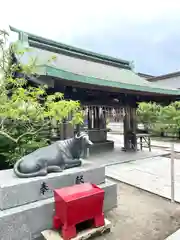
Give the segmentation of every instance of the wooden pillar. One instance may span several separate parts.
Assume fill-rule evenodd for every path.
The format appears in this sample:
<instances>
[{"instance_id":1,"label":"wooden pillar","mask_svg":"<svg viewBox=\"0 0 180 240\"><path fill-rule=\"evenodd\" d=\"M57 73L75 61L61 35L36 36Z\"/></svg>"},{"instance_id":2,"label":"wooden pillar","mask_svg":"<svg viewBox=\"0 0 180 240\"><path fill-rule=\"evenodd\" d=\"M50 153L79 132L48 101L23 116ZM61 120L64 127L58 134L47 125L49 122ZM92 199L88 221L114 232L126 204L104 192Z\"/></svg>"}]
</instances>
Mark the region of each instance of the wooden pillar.
<instances>
[{"instance_id":1,"label":"wooden pillar","mask_svg":"<svg viewBox=\"0 0 180 240\"><path fill-rule=\"evenodd\" d=\"M103 109L103 129L106 129L106 111L107 110Z\"/></svg>"},{"instance_id":2,"label":"wooden pillar","mask_svg":"<svg viewBox=\"0 0 180 240\"><path fill-rule=\"evenodd\" d=\"M134 150L136 151L137 149L136 130L137 126L136 119L136 109L135 107L127 106L125 108L125 115L123 120L124 126L124 148L123 148L125 151Z\"/></svg>"},{"instance_id":3,"label":"wooden pillar","mask_svg":"<svg viewBox=\"0 0 180 240\"><path fill-rule=\"evenodd\" d=\"M88 106L88 129L92 129L92 111L90 106Z\"/></svg>"},{"instance_id":4,"label":"wooden pillar","mask_svg":"<svg viewBox=\"0 0 180 240\"><path fill-rule=\"evenodd\" d=\"M100 123L99 119L100 121L99 116L99 106L97 106L96 109L96 128L100 129L98 128L100 128Z\"/></svg>"},{"instance_id":5,"label":"wooden pillar","mask_svg":"<svg viewBox=\"0 0 180 240\"><path fill-rule=\"evenodd\" d=\"M67 125L65 118L63 121L63 139L64 141L67 137L66 131Z\"/></svg>"},{"instance_id":6,"label":"wooden pillar","mask_svg":"<svg viewBox=\"0 0 180 240\"><path fill-rule=\"evenodd\" d=\"M80 133L80 124L77 124L76 127L76 134L79 133Z\"/></svg>"},{"instance_id":7,"label":"wooden pillar","mask_svg":"<svg viewBox=\"0 0 180 240\"><path fill-rule=\"evenodd\" d=\"M131 107L131 108L130 112L131 110L130 119L131 123L132 135L132 139L131 139L133 146L134 150L137 151L137 143L136 132L137 128L136 113L136 109L135 107Z\"/></svg>"},{"instance_id":8,"label":"wooden pillar","mask_svg":"<svg viewBox=\"0 0 180 240\"><path fill-rule=\"evenodd\" d=\"M129 117L130 113L129 108L127 105L124 109L125 112L123 120L124 136L124 150L127 151L130 149L129 139L128 135L130 127Z\"/></svg>"},{"instance_id":9,"label":"wooden pillar","mask_svg":"<svg viewBox=\"0 0 180 240\"><path fill-rule=\"evenodd\" d=\"M97 129L99 128L99 108L100 107L97 106L93 107L94 117L94 128Z\"/></svg>"}]
</instances>

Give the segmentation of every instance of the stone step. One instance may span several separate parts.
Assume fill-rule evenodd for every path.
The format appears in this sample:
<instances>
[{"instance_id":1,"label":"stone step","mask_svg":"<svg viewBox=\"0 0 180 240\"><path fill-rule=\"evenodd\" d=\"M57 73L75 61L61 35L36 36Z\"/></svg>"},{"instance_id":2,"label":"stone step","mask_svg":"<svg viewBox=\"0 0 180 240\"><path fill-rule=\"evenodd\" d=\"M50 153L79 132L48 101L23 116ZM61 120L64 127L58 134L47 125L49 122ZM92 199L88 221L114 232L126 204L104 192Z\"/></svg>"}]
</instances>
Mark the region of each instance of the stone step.
<instances>
[{"instance_id":1,"label":"stone step","mask_svg":"<svg viewBox=\"0 0 180 240\"><path fill-rule=\"evenodd\" d=\"M18 178L14 175L13 170L4 170L0 171L0 209L3 210L19 206L41 200L49 198L53 196L53 191L50 189L55 189L73 185L76 183L76 177L83 176L84 181L93 183L97 185L103 183L105 180L105 168L101 166L97 166L96 164L92 163L87 160L84 160L82 166L80 167L68 169L60 173L51 173L44 177L26 178ZM43 183L48 186L49 190L42 194L40 189L41 189Z\"/></svg>"},{"instance_id":2,"label":"stone step","mask_svg":"<svg viewBox=\"0 0 180 240\"><path fill-rule=\"evenodd\" d=\"M12 240L32 240L36 239L40 237L42 231L52 228L52 219L54 212L54 198L50 198L42 200L36 202L1 211L0 212L0 239L7 240L11 239ZM106 179L105 183L99 185L105 192L104 207L104 211L106 212L112 209L117 206L117 184Z\"/></svg>"}]
</instances>

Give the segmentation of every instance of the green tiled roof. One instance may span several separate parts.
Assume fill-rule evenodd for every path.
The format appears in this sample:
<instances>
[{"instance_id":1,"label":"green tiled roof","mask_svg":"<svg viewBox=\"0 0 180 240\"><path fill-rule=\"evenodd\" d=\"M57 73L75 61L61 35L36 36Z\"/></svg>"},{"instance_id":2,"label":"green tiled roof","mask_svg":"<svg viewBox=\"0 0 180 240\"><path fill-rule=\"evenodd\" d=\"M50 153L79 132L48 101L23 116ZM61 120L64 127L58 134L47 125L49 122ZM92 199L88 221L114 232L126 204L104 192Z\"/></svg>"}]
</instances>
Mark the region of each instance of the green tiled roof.
<instances>
[{"instance_id":1,"label":"green tiled roof","mask_svg":"<svg viewBox=\"0 0 180 240\"><path fill-rule=\"evenodd\" d=\"M43 65L45 66L41 66L41 74L44 74L50 76L72 81L89 84L100 86L104 86L109 87L123 89L146 92L163 94L170 95L180 95L180 90L173 89L161 88L158 85L154 84L151 86L152 84L150 83L146 85L139 85L127 83L113 81L109 80L101 79L93 77L81 75L70 72L47 65ZM129 79L133 77L138 78L138 77L134 72L132 75L132 71L126 71L125 73L124 71L124 76Z\"/></svg>"}]
</instances>

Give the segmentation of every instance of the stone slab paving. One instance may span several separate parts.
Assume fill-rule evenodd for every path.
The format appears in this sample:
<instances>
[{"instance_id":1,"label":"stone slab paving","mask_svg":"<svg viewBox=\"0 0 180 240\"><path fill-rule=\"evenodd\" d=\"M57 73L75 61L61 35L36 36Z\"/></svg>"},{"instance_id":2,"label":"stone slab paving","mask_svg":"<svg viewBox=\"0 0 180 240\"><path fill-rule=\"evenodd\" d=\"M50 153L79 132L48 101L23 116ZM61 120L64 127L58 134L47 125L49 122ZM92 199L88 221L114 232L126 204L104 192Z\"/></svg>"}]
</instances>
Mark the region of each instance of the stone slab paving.
<instances>
[{"instance_id":1,"label":"stone slab paving","mask_svg":"<svg viewBox=\"0 0 180 240\"><path fill-rule=\"evenodd\" d=\"M151 144L153 148L154 147L164 148L169 151L170 151L171 147L171 142L165 141L163 141L151 140ZM111 140L112 140L119 144L123 145L123 135L121 134L117 134L109 133L108 135L108 139ZM176 143L175 141L174 146L174 148L176 152L180 152L180 143Z\"/></svg>"},{"instance_id":2,"label":"stone slab paving","mask_svg":"<svg viewBox=\"0 0 180 240\"><path fill-rule=\"evenodd\" d=\"M167 155L167 151L166 151L159 149L154 149L150 152L146 149L142 150L144 151L132 152L124 152L121 150L121 146L117 144L115 144L115 148L113 151L105 153L101 153L101 151L99 154L93 155L88 158L88 162L89 161L96 163L96 164L105 166L114 165L121 163L138 160L141 160L158 156L162 156Z\"/></svg>"},{"instance_id":3,"label":"stone slab paving","mask_svg":"<svg viewBox=\"0 0 180 240\"><path fill-rule=\"evenodd\" d=\"M180 240L180 230L177 231L171 235L167 238L165 239L168 240Z\"/></svg>"},{"instance_id":4,"label":"stone slab paving","mask_svg":"<svg viewBox=\"0 0 180 240\"><path fill-rule=\"evenodd\" d=\"M113 140L114 142L115 149L112 151L104 153L99 152L99 154L93 155L88 158L88 162L89 161L96 163L96 164L106 166L113 165L121 163L143 159L150 158L158 156L163 156L168 154L169 153L165 150L163 149L152 149L151 153L147 148L144 148L143 151L139 151L135 152L134 151L130 152L123 152L121 149L123 145L123 139L122 135L115 135L111 134L107 136L109 140Z\"/></svg>"},{"instance_id":5,"label":"stone slab paving","mask_svg":"<svg viewBox=\"0 0 180 240\"><path fill-rule=\"evenodd\" d=\"M106 176L110 177L123 182L140 188L169 199L171 198L171 193L170 162L170 158L162 157L158 157L154 157L141 160L138 160L131 162L106 167ZM180 202L180 160L175 160L175 201Z\"/></svg>"},{"instance_id":6,"label":"stone slab paving","mask_svg":"<svg viewBox=\"0 0 180 240\"><path fill-rule=\"evenodd\" d=\"M161 141L155 140L151 140L151 144L153 148L153 146L161 148L166 148L166 150L169 150L170 152L172 143L167 141ZM178 142L174 142L174 149L176 152L180 152L180 143Z\"/></svg>"},{"instance_id":7,"label":"stone slab paving","mask_svg":"<svg viewBox=\"0 0 180 240\"><path fill-rule=\"evenodd\" d=\"M125 163L114 166L106 166L106 175L117 180L127 183L156 194L165 197L169 199L171 198L170 171L170 159L168 158L157 156L159 157L154 157L146 159L137 160L132 162ZM180 160L175 160L175 200L180 203L180 195L179 191L180 187ZM156 147L157 150L163 149L167 152L170 152L171 148L171 142L168 142L152 140L151 141L152 148ZM109 140L115 141L115 146L123 146L123 135L109 133L108 136ZM180 240L180 229L165 239L167 240ZM180 152L180 143L174 143L174 148L175 152Z\"/></svg>"}]
</instances>

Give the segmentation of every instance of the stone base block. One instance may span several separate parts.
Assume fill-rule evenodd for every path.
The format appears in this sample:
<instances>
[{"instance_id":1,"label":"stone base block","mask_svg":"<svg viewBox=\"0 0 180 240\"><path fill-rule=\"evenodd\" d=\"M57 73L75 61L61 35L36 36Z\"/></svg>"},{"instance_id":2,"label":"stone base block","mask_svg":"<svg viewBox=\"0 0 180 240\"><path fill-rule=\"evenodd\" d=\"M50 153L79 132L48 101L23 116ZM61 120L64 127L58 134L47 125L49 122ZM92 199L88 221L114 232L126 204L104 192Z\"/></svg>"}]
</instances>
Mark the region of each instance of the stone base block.
<instances>
[{"instance_id":1,"label":"stone base block","mask_svg":"<svg viewBox=\"0 0 180 240\"><path fill-rule=\"evenodd\" d=\"M23 179L18 178L14 175L13 170L6 170L0 171L0 209L2 210L23 205L37 201L49 198L53 196L53 191L50 189L55 189L73 185L76 183L76 177L83 176L84 181L93 183L97 185L103 183L105 180L105 168L89 162L88 160L85 160L81 167L73 168L65 170L60 173L51 173L44 177L26 178L21 178ZM46 184L49 190L42 194L41 189L44 183Z\"/></svg>"},{"instance_id":2,"label":"stone base block","mask_svg":"<svg viewBox=\"0 0 180 240\"><path fill-rule=\"evenodd\" d=\"M102 235L103 233L110 232L111 226L111 222L109 220L105 219L105 225L101 227L95 228L87 229L78 233L76 237L71 240L86 240L96 236ZM42 232L42 234L45 240L63 240L63 239L57 231L50 230L46 230Z\"/></svg>"},{"instance_id":3,"label":"stone base block","mask_svg":"<svg viewBox=\"0 0 180 240\"><path fill-rule=\"evenodd\" d=\"M11 239L12 240L32 240L36 239L40 236L42 231L52 228L52 219L54 212L54 198L49 198L43 200L31 203L25 205L1 211L0 212L0 239L7 240ZM105 183L98 185L105 190L104 210L105 212L110 210L117 206L117 188L116 184L110 181L106 181Z\"/></svg>"},{"instance_id":4,"label":"stone base block","mask_svg":"<svg viewBox=\"0 0 180 240\"><path fill-rule=\"evenodd\" d=\"M89 149L90 156L91 155L96 154L98 153L110 151L114 150L114 142L112 141L108 141L104 142L97 142L93 144L95 145L92 145Z\"/></svg>"}]
</instances>

